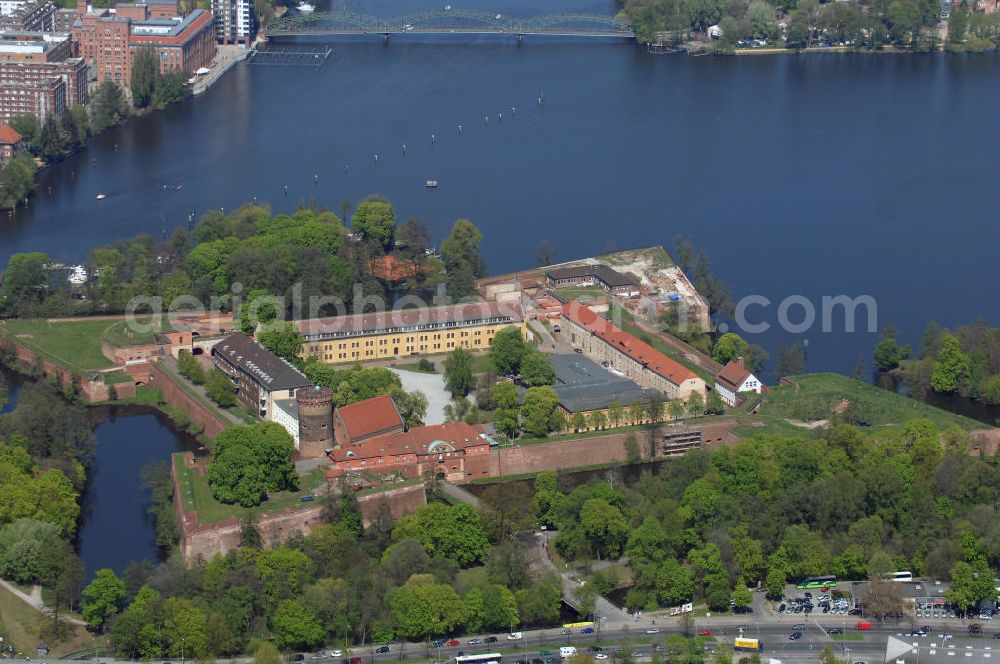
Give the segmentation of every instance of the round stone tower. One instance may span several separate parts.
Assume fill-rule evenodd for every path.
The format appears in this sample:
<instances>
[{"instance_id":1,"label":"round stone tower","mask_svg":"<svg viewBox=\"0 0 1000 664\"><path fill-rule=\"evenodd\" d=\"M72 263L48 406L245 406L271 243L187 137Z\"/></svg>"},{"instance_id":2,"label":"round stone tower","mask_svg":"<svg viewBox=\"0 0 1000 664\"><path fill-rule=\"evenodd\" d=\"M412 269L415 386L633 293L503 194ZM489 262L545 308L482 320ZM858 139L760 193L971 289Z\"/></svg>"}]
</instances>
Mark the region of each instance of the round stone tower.
<instances>
[{"instance_id":1,"label":"round stone tower","mask_svg":"<svg viewBox=\"0 0 1000 664\"><path fill-rule=\"evenodd\" d=\"M333 448L334 444L333 421L333 392L328 388L316 386L296 390L296 396L299 418L299 453L302 458L317 458L326 456L326 450Z\"/></svg>"}]
</instances>

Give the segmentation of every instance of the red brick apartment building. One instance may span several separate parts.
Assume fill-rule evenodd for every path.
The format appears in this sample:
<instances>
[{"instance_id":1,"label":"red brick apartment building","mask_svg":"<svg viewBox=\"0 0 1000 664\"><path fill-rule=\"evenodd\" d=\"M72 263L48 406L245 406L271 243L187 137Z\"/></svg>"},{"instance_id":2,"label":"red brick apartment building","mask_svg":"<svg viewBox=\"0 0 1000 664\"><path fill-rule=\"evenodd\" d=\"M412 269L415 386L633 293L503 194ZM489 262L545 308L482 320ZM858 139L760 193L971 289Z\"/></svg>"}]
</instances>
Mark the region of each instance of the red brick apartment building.
<instances>
[{"instance_id":1,"label":"red brick apartment building","mask_svg":"<svg viewBox=\"0 0 1000 664\"><path fill-rule=\"evenodd\" d=\"M2 32L0 36L0 122L6 122L17 115L28 114L35 115L42 122L50 113L59 116L69 107L77 103L84 104L88 101L86 64L82 58L72 57L73 47L68 34L31 32Z\"/></svg>"},{"instance_id":2,"label":"red brick apartment building","mask_svg":"<svg viewBox=\"0 0 1000 664\"><path fill-rule=\"evenodd\" d=\"M139 3L119 3L113 10L88 8L85 0L77 0L77 16L72 32L81 56L95 65L98 80L110 79L124 86L130 85L132 57L139 48L154 47L159 58L161 72L178 71L188 74L209 64L216 53L212 13L199 8L182 17L176 2L154 1Z\"/></svg>"}]
</instances>

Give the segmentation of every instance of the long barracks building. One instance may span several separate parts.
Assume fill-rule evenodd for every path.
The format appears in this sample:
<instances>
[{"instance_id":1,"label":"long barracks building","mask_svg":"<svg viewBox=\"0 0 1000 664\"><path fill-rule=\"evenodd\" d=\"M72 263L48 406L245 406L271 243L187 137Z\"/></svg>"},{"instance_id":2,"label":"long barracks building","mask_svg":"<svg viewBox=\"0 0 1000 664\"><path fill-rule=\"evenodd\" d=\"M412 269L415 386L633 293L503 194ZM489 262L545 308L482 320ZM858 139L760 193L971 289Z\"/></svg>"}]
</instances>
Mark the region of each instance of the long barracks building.
<instances>
[{"instance_id":1,"label":"long barracks building","mask_svg":"<svg viewBox=\"0 0 1000 664\"><path fill-rule=\"evenodd\" d=\"M402 309L373 313L294 321L304 340L303 355L330 364L386 359L421 354L445 353L459 347L471 350L488 350L497 331L509 326L515 326L525 333L525 323L520 305L516 303L481 302L438 307Z\"/></svg>"}]
</instances>

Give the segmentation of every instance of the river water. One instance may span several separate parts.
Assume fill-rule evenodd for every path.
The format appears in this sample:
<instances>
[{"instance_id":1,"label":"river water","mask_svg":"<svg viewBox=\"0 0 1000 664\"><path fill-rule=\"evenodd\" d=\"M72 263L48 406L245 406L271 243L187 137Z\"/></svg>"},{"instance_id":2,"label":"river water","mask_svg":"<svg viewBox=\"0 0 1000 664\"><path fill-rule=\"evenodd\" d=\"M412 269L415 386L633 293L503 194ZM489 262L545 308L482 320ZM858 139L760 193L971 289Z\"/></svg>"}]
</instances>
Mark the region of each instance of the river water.
<instances>
[{"instance_id":1,"label":"river water","mask_svg":"<svg viewBox=\"0 0 1000 664\"><path fill-rule=\"evenodd\" d=\"M88 149L44 173L30 210L0 224L0 262L17 251L43 250L61 259L80 260L91 246L144 232L159 237L213 206L230 210L254 196L284 211L313 196L332 209L376 191L394 201L400 218L424 218L439 239L460 216L475 220L486 236L484 251L492 273L531 267L538 242L551 240L560 260L590 255L609 249L671 242L677 234L688 234L711 256L714 270L732 286L736 296L762 295L773 304L751 309L749 319L771 324L769 332L745 335L771 350L794 337L808 341L809 369L852 372L860 356L870 358L876 335L844 332L843 316L832 316L831 333L822 332L820 321L797 337L778 330L778 302L800 294L820 313L821 297L871 295L877 303L877 325L893 322L912 343L932 317L947 326L983 318L1000 325L993 255L1000 231L994 222L1000 191L992 182L999 150L1000 56L880 56L841 54L727 58L648 55L643 49L617 41L426 38L403 34L384 47L380 39L338 41L322 69L239 65L201 98L136 120L92 140ZM351 6L384 16L438 5L381 0ZM611 12L608 2L561 0L532 11L551 13L565 10ZM529 4L519 0L510 11L528 12ZM422 186L428 178L441 182L434 192Z\"/></svg>"}]
</instances>

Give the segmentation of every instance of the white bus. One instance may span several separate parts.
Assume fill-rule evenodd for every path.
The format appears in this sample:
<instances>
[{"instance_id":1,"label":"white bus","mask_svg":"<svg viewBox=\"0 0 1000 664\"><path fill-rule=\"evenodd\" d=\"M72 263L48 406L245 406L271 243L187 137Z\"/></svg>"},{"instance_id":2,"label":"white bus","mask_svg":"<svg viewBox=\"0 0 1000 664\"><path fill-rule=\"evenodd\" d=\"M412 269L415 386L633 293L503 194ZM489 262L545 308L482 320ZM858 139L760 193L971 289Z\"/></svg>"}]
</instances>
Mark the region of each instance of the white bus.
<instances>
[{"instance_id":1,"label":"white bus","mask_svg":"<svg viewBox=\"0 0 1000 664\"><path fill-rule=\"evenodd\" d=\"M883 577L887 580L898 582L910 582L913 580L913 576L912 572L908 571L900 571L896 572L890 573Z\"/></svg>"},{"instance_id":2,"label":"white bus","mask_svg":"<svg viewBox=\"0 0 1000 664\"><path fill-rule=\"evenodd\" d=\"M500 653L483 653L485 654L458 656L454 658L455 664L502 664L502 659L503 655Z\"/></svg>"}]
</instances>

